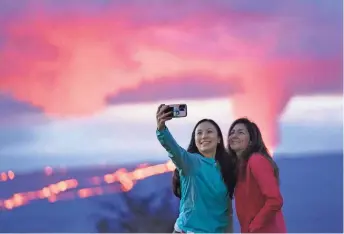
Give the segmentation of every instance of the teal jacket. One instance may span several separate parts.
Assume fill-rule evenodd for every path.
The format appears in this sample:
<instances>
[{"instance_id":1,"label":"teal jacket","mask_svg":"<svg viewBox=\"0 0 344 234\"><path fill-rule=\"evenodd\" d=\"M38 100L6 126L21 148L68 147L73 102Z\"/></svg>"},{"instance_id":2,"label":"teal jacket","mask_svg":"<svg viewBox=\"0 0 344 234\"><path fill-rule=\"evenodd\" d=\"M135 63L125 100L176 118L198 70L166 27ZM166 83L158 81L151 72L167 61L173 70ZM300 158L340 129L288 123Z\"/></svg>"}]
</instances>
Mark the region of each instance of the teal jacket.
<instances>
[{"instance_id":1,"label":"teal jacket","mask_svg":"<svg viewBox=\"0 0 344 234\"><path fill-rule=\"evenodd\" d=\"M171 159L180 172L181 190L180 212L176 223L181 230L190 232L201 233L222 233L226 232L229 225L229 210L231 203L226 186L224 182L219 168L214 158L207 158L197 153L190 153L178 145L166 127L163 131L156 130L157 137L161 144L167 151Z\"/></svg>"}]
</instances>

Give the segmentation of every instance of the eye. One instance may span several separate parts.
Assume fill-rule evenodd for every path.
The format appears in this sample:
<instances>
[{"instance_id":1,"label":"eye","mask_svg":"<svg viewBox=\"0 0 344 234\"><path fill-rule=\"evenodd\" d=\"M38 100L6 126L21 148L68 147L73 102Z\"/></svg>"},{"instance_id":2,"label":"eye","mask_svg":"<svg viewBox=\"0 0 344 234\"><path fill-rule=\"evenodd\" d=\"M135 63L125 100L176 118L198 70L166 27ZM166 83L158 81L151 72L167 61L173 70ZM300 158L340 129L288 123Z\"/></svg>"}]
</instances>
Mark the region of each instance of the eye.
<instances>
[{"instance_id":1,"label":"eye","mask_svg":"<svg viewBox=\"0 0 344 234\"><path fill-rule=\"evenodd\" d=\"M210 133L214 132L211 130L206 131L209 133Z\"/></svg>"},{"instance_id":2,"label":"eye","mask_svg":"<svg viewBox=\"0 0 344 234\"><path fill-rule=\"evenodd\" d=\"M201 135L202 132L197 132L197 135Z\"/></svg>"}]
</instances>

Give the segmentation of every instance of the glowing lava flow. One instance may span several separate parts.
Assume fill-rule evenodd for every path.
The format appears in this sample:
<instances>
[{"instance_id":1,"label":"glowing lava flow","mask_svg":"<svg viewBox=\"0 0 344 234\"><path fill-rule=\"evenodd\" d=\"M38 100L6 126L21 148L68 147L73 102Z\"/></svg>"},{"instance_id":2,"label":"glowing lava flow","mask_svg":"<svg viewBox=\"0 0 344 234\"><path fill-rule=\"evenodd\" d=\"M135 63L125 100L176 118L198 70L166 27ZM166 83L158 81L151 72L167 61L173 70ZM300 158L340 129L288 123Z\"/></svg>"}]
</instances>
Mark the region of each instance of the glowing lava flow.
<instances>
[{"instance_id":1,"label":"glowing lava flow","mask_svg":"<svg viewBox=\"0 0 344 234\"><path fill-rule=\"evenodd\" d=\"M97 187L82 188L78 189L79 184L76 179L72 179L60 181L54 184L51 184L39 190L19 193L14 194L9 198L4 200L0 200L0 209L10 210L28 204L32 201L46 199L50 202L55 202L61 200L69 200L77 197L81 198L85 198L109 193L124 192L130 191L138 180L142 180L148 177L173 171L175 168L174 164L170 160L166 163L150 166L140 167L128 173L124 168L119 169L113 173L106 174L102 177L93 177L88 180ZM119 186L111 185L116 182L119 182ZM100 186L104 181L105 185Z\"/></svg>"}]
</instances>

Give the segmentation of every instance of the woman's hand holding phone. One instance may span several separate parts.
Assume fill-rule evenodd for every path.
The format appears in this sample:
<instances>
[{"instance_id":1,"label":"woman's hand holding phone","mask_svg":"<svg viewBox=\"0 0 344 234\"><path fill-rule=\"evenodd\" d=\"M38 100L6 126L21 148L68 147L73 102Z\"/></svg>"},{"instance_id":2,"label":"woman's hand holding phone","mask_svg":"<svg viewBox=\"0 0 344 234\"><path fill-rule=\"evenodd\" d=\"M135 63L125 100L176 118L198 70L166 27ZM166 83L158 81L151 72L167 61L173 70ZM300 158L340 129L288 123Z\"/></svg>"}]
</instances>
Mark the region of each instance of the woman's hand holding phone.
<instances>
[{"instance_id":1,"label":"woman's hand holding phone","mask_svg":"<svg viewBox=\"0 0 344 234\"><path fill-rule=\"evenodd\" d=\"M157 127L159 131L163 130L165 127L165 122L172 119L173 114L173 110L171 110L167 112L165 111L170 107L168 106L163 104L159 106L157 111L156 118L157 123Z\"/></svg>"}]
</instances>

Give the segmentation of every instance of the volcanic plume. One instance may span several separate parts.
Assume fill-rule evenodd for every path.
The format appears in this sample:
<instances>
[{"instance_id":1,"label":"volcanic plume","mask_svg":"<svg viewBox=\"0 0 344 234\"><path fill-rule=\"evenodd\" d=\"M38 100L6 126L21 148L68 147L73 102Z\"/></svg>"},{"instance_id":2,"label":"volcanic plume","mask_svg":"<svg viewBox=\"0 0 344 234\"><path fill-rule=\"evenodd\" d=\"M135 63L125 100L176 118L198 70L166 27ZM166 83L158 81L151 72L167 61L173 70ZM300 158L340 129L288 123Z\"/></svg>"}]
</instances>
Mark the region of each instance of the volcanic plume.
<instances>
[{"instance_id":1,"label":"volcanic plume","mask_svg":"<svg viewBox=\"0 0 344 234\"><path fill-rule=\"evenodd\" d=\"M0 18L1 34L4 38L0 43L0 91L40 108L47 114L60 116L83 115L91 114L107 107L106 97L117 94L126 89L134 89L133 95L139 96L141 84L145 82L155 83L162 82L165 77L172 77L183 86L183 77L209 76L209 84L213 79L229 87L241 87L233 92L234 110L237 117L246 116L257 122L263 133L268 145L274 146L277 142L277 122L281 112L292 95L304 92L311 92L323 87L330 90L337 89L341 83L341 57L339 51L331 48L338 46L336 38L337 33L333 25L322 24L305 32L302 25L305 15L297 15L291 20L287 17L267 14L263 11L249 11L224 2L192 4L172 1L155 2L150 8L135 1L130 4L108 5L95 1L91 3L80 2L80 6L67 2L49 1L37 4L36 0L25 0L21 8L8 1L0 2L0 8L7 9L9 13ZM302 41L311 33L319 33L316 46L322 45L323 40L330 42L329 51L325 57L303 51ZM323 34L328 34L330 39L324 39ZM156 99L164 99L164 95Z\"/></svg>"}]
</instances>

